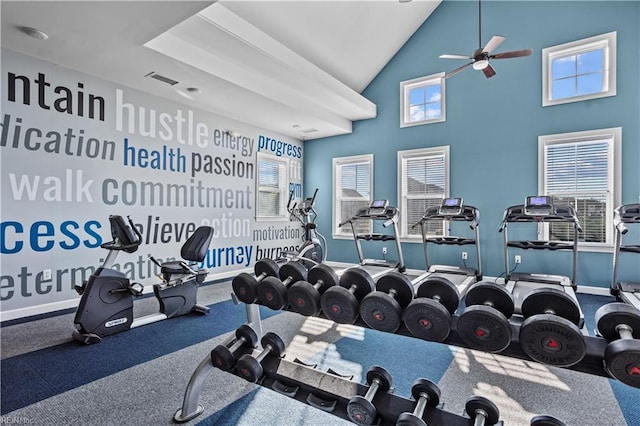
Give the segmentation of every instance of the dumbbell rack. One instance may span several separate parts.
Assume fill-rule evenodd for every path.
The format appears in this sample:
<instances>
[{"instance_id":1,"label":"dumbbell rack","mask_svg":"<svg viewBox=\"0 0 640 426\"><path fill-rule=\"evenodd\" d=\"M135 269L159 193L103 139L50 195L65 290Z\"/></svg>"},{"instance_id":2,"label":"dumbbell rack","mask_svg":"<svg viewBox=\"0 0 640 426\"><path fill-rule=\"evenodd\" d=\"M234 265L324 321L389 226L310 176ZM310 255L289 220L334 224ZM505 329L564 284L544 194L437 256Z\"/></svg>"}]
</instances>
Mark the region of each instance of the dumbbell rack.
<instances>
[{"instance_id":1,"label":"dumbbell rack","mask_svg":"<svg viewBox=\"0 0 640 426\"><path fill-rule=\"evenodd\" d=\"M366 394L368 387L332 373L318 370L311 366L296 362L292 362L274 355L267 355L261 362L265 374L256 384L316 408L348 421L347 404L352 396ZM206 379L214 367L209 354L200 364L192 376L186 391L182 408L175 413L174 420L179 423L190 421L205 411L198 403L199 394ZM378 392L373 400L378 413L378 426L394 425L402 412L413 412L416 402L393 393L393 389L388 392ZM431 425L468 426L471 421L469 417L445 411L442 403L439 407L430 407L426 412L424 419ZM254 354L251 348L240 348L234 355L237 359L246 354ZM497 425L502 426L504 422L500 421ZM230 344L231 338L225 342ZM229 374L239 375L234 372Z\"/></svg>"},{"instance_id":2,"label":"dumbbell rack","mask_svg":"<svg viewBox=\"0 0 640 426\"><path fill-rule=\"evenodd\" d=\"M351 397L366 394L368 387L336 375L314 369L314 368L273 356L267 356L262 363L265 373L264 377L258 384L346 420L350 420L347 415L346 407ZM395 425L397 419L402 412L412 412L416 402L390 392L378 392L373 400L380 418L379 425ZM442 407L428 408L425 417L426 423L435 425L468 426L470 419L465 416L445 411Z\"/></svg>"},{"instance_id":3,"label":"dumbbell rack","mask_svg":"<svg viewBox=\"0 0 640 426\"><path fill-rule=\"evenodd\" d=\"M368 387L328 372L324 372L303 364L289 361L269 354L263 361L264 376L257 384L347 420L346 406L350 398L355 395L364 395ZM214 369L210 353L199 365L193 374L185 393L182 408L175 413L174 422L186 422L200 415L205 410L198 403L200 393L209 374ZM610 378L603 365L604 352L608 342L604 338L593 336L584 336L587 350L584 358L578 363L567 368L575 371ZM416 402L390 392L376 394L374 401L381 420L380 425L393 424L402 412L411 412ZM426 419L431 425L469 425L469 417L448 412L439 407L427 410ZM517 339L520 325L516 319L512 318L511 323L514 338L511 343L500 355L526 360L531 360L521 348ZM246 305L248 322L256 330L258 337L262 335L258 305ZM457 332L457 315L453 314L451 334L442 344L467 348ZM395 334L413 337L403 324ZM241 355L252 353L250 348L242 348L235 355L238 359ZM370 328L359 318L355 325L365 328ZM228 344L233 340L232 335L223 344ZM317 317L326 319L322 314Z\"/></svg>"}]
</instances>

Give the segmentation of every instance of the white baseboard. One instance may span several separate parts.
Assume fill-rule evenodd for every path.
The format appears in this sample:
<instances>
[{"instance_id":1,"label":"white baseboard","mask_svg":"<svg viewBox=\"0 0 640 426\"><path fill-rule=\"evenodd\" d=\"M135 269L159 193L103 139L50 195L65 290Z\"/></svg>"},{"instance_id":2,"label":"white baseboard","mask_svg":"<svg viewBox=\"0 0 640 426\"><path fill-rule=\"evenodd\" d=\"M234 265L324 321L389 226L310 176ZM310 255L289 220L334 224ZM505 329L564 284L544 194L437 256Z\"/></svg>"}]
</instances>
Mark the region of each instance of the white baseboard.
<instances>
[{"instance_id":1,"label":"white baseboard","mask_svg":"<svg viewBox=\"0 0 640 426\"><path fill-rule=\"evenodd\" d=\"M24 318L37 315L50 313L58 311L77 307L81 298L79 297L71 299L33 306L5 311L0 311L0 322ZM252 272L252 269L246 268L247 269L229 271L213 274L209 274L206 279L206 282L213 281L224 280L233 277L242 272ZM143 293L145 295L153 292L153 286L145 286Z\"/></svg>"}]
</instances>

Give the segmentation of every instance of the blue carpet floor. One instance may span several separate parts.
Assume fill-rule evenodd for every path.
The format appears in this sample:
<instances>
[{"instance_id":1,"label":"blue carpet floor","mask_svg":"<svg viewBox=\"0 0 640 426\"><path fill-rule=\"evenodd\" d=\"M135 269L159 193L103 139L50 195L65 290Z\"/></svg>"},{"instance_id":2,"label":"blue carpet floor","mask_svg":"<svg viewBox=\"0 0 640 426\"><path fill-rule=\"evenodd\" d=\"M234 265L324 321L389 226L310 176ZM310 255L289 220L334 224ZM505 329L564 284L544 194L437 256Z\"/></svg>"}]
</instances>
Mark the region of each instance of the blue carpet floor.
<instances>
[{"instance_id":1,"label":"blue carpet floor","mask_svg":"<svg viewBox=\"0 0 640 426\"><path fill-rule=\"evenodd\" d=\"M159 322L105 338L100 344L87 346L71 341L2 359L0 366L0 420L12 416L29 416L36 412L48 416L46 424L55 421L86 424L87 420L72 407L77 401L60 406L60 399L72 398L83 387L95 392L95 387L108 386L110 378L118 378L117 386L127 386L127 377L136 377L134 370L142 368L157 372L159 361L194 347L204 348L187 360L186 371L193 371L204 354L212 348L210 340L230 332L246 321L244 305L237 306L228 301L210 305L211 311L208 316L185 316L175 320ZM330 367L341 373L353 374L353 381L363 382L365 373L373 365L382 365L391 373L396 393L408 398L412 382L419 376L437 382L458 374L460 354L473 358L471 352L444 345L352 326L339 326L325 321L319 325L308 319L289 313L284 314L261 307L261 317L266 323L277 320L277 329L266 329L286 335L290 350L295 354L296 342L303 341L310 349L299 356L304 362L316 364L322 371ZM573 372L579 382L566 381L574 398L590 401L602 412L599 418L611 418L607 424L640 426L640 391L615 381ZM195 420L191 424L214 425L257 424L261 422L260 414L248 415L257 404L284 398L265 389L246 386L233 400ZM169 408L154 405L142 407L138 419L90 421L99 424L158 424L158 420L150 420L149 410L161 410L159 417L169 423L185 389L182 384L171 390L173 401L165 402ZM594 313L602 304L610 302L612 298L578 294L585 317L586 327L591 335L595 331ZM498 386L491 378L468 375L475 388ZM236 393L211 383L208 398ZM301 423L297 419L285 424L314 424L313 408L305 407L310 410L309 419ZM298 410L303 404L288 400L285 410ZM453 395L450 388L444 398L465 400L469 395ZM234 377L229 386L243 387L245 382ZM614 395L613 403L600 397L607 392ZM277 420L267 420L261 424L279 424ZM506 395L513 399L526 398L520 395ZM188 377L182 371L180 379L183 383ZM227 377L218 376L215 380L218 384ZM153 389L145 399L153 401ZM117 406L123 401L104 401ZM3 324L3 331L16 324ZM571 403L567 402L567 414L572 411ZM605 393L602 384L611 386ZM580 426L594 424L585 420ZM101 406L102 410L109 411L109 406ZM487 370L481 374L494 374ZM479 373L480 367L471 373ZM158 371L162 375L171 373Z\"/></svg>"}]
</instances>

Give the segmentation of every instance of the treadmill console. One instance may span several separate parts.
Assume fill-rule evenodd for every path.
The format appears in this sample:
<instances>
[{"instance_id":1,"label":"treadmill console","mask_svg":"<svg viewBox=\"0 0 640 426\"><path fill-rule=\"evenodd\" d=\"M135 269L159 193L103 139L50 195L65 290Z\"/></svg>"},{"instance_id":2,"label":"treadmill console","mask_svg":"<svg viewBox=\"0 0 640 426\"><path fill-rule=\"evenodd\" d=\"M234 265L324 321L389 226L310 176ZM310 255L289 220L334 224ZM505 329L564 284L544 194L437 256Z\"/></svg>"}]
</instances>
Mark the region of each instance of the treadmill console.
<instances>
[{"instance_id":1,"label":"treadmill console","mask_svg":"<svg viewBox=\"0 0 640 426\"><path fill-rule=\"evenodd\" d=\"M449 216L453 216L460 215L462 211L463 199L461 198L444 198L438 210L438 215Z\"/></svg>"},{"instance_id":2,"label":"treadmill console","mask_svg":"<svg viewBox=\"0 0 640 426\"><path fill-rule=\"evenodd\" d=\"M375 216L384 214L389 202L388 200L374 200L370 205L368 210L368 214L371 216Z\"/></svg>"},{"instance_id":3,"label":"treadmill console","mask_svg":"<svg viewBox=\"0 0 640 426\"><path fill-rule=\"evenodd\" d=\"M548 196L527 196L524 208L524 214L530 216L547 216L553 214L554 212L552 197Z\"/></svg>"}]
</instances>

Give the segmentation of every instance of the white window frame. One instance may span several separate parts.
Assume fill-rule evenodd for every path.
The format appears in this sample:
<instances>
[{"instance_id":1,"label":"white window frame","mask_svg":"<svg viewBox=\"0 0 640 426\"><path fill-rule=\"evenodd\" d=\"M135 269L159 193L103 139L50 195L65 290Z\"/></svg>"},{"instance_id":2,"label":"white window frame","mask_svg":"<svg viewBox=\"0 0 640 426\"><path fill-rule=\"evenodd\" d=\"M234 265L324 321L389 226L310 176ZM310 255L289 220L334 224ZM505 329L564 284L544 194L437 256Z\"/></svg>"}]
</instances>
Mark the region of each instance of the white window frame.
<instances>
[{"instance_id":1,"label":"white window frame","mask_svg":"<svg viewBox=\"0 0 640 426\"><path fill-rule=\"evenodd\" d=\"M276 221L289 220L289 215L286 209L286 203L288 199L289 175L289 159L279 157L266 153L258 152L256 158L256 169L259 171L256 177L255 206L256 221L261 222ZM284 168L283 177L283 181L278 183L280 188L272 190L268 188L261 189L260 185L259 166L260 161L275 163ZM265 216L259 209L259 197L261 192L266 190L269 190L273 192L280 192L281 194L280 200L281 204L280 209L281 215L275 216Z\"/></svg>"},{"instance_id":2,"label":"white window frame","mask_svg":"<svg viewBox=\"0 0 640 426\"><path fill-rule=\"evenodd\" d=\"M360 155L344 157L339 157L333 158L332 173L333 202L332 215L332 237L339 239L353 239L353 234L350 226L338 227L341 217L341 201L350 201L349 197L345 198L342 195L342 188L338 187L341 182L341 171L343 166L365 163L368 163L370 167L370 177L369 188L370 190L368 202L370 203L374 194L373 189L374 158L373 154ZM351 201L357 201L361 199L354 199Z\"/></svg>"},{"instance_id":3,"label":"white window frame","mask_svg":"<svg viewBox=\"0 0 640 426\"><path fill-rule=\"evenodd\" d=\"M617 31L611 32L575 41L542 49L542 103L543 107L612 96L616 96L616 59ZM595 50L603 49L604 56L603 60L604 64L603 77L603 91L597 93L575 96L559 99L552 99L552 63L554 59L562 57L575 55Z\"/></svg>"},{"instance_id":4,"label":"white window frame","mask_svg":"<svg viewBox=\"0 0 640 426\"><path fill-rule=\"evenodd\" d=\"M399 229L401 241L406 242L422 242L422 234L414 235L409 234L409 228L414 223L408 223L407 216L408 211L407 204L409 197L403 190L406 177L405 171L407 160L419 158L423 158L435 156L444 156L445 176L445 185L443 199L449 197L450 185L450 146L442 146L409 150L398 151L397 156L398 184L397 195L398 193L398 204L401 216ZM426 198L441 198L439 197L423 197Z\"/></svg>"},{"instance_id":5,"label":"white window frame","mask_svg":"<svg viewBox=\"0 0 640 426\"><path fill-rule=\"evenodd\" d=\"M607 192L611 191L610 204L605 208L606 218L606 243L579 242L578 247L580 251L609 252L613 251L613 209L621 204L621 185L622 181L621 168L622 127L611 128L558 134L538 136L538 190L541 195L545 195L546 181L546 163L545 148L550 145L585 142L603 140L610 140L609 149L611 153L608 164L608 188ZM548 226L540 226L538 232L538 238L547 240L549 235Z\"/></svg>"},{"instance_id":6,"label":"white window frame","mask_svg":"<svg viewBox=\"0 0 640 426\"><path fill-rule=\"evenodd\" d=\"M444 72L430 75L410 80L400 82L400 128L442 122L446 121L446 96ZM440 102L441 106L441 113L440 117L418 121L409 121L410 113L409 94L410 90L418 87L429 86L433 85L440 85L441 89L441 98Z\"/></svg>"}]
</instances>

